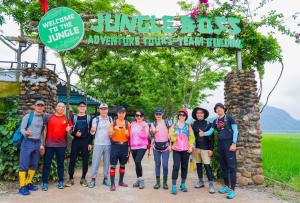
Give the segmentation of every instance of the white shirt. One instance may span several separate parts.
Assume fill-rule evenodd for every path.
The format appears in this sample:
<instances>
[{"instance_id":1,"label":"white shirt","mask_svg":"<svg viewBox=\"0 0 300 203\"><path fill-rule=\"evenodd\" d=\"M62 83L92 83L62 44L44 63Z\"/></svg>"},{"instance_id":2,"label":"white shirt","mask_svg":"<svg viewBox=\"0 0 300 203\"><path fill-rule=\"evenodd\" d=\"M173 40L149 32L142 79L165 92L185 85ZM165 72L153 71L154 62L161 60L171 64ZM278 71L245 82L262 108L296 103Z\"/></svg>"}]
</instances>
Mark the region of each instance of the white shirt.
<instances>
[{"instance_id":1,"label":"white shirt","mask_svg":"<svg viewBox=\"0 0 300 203\"><path fill-rule=\"evenodd\" d=\"M106 118L102 118L101 116L97 116L96 118L93 119L92 124L92 128L96 128L95 138L94 143L94 145L111 145L111 141L109 135L109 130L110 120L108 115ZM97 125L97 119L98 117L99 121L98 126Z\"/></svg>"}]
</instances>

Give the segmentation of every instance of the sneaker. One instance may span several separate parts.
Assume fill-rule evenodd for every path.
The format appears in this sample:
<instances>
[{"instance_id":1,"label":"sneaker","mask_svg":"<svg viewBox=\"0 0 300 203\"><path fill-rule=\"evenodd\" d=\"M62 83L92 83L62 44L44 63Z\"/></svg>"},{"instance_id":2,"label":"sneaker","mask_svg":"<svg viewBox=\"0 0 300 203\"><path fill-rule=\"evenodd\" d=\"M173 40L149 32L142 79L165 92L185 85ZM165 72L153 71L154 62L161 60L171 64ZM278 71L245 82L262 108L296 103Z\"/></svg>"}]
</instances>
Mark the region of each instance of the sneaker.
<instances>
[{"instance_id":1,"label":"sneaker","mask_svg":"<svg viewBox=\"0 0 300 203\"><path fill-rule=\"evenodd\" d=\"M65 185L66 187L70 187L74 185L75 184L74 179L69 179Z\"/></svg>"},{"instance_id":2,"label":"sneaker","mask_svg":"<svg viewBox=\"0 0 300 203\"><path fill-rule=\"evenodd\" d=\"M85 178L81 178L80 183L81 186L85 187L89 186L87 184L87 182Z\"/></svg>"},{"instance_id":3,"label":"sneaker","mask_svg":"<svg viewBox=\"0 0 300 203\"><path fill-rule=\"evenodd\" d=\"M135 180L137 181L133 184L133 187L139 187L139 180Z\"/></svg>"},{"instance_id":4,"label":"sneaker","mask_svg":"<svg viewBox=\"0 0 300 203\"><path fill-rule=\"evenodd\" d=\"M172 194L176 195L177 193L177 189L176 185L172 185L171 194Z\"/></svg>"},{"instance_id":5,"label":"sneaker","mask_svg":"<svg viewBox=\"0 0 300 203\"><path fill-rule=\"evenodd\" d=\"M59 190L60 189L64 189L65 185L64 187L64 181L59 181L57 186Z\"/></svg>"},{"instance_id":6,"label":"sneaker","mask_svg":"<svg viewBox=\"0 0 300 203\"><path fill-rule=\"evenodd\" d=\"M204 187L204 183L203 180L199 179L195 186L195 188L200 188Z\"/></svg>"},{"instance_id":7,"label":"sneaker","mask_svg":"<svg viewBox=\"0 0 300 203\"><path fill-rule=\"evenodd\" d=\"M124 187L128 187L128 185L124 183L119 183L119 186Z\"/></svg>"},{"instance_id":8,"label":"sneaker","mask_svg":"<svg viewBox=\"0 0 300 203\"><path fill-rule=\"evenodd\" d=\"M145 188L144 179L141 177L139 181L139 189L144 189Z\"/></svg>"},{"instance_id":9,"label":"sneaker","mask_svg":"<svg viewBox=\"0 0 300 203\"><path fill-rule=\"evenodd\" d=\"M209 192L210 194L214 194L215 192L214 186L214 182L212 181L210 181L209 184Z\"/></svg>"},{"instance_id":10,"label":"sneaker","mask_svg":"<svg viewBox=\"0 0 300 203\"><path fill-rule=\"evenodd\" d=\"M181 183L180 188L181 191L184 192L188 192L187 188L185 184L186 183Z\"/></svg>"},{"instance_id":11,"label":"sneaker","mask_svg":"<svg viewBox=\"0 0 300 203\"><path fill-rule=\"evenodd\" d=\"M109 179L108 178L104 178L103 181L103 185L110 186L111 184Z\"/></svg>"},{"instance_id":12,"label":"sneaker","mask_svg":"<svg viewBox=\"0 0 300 203\"><path fill-rule=\"evenodd\" d=\"M38 190L38 186L34 185L31 183L26 186L29 191L37 191Z\"/></svg>"},{"instance_id":13,"label":"sneaker","mask_svg":"<svg viewBox=\"0 0 300 203\"><path fill-rule=\"evenodd\" d=\"M42 192L43 191L47 191L48 189L48 183L43 183L41 187Z\"/></svg>"},{"instance_id":14,"label":"sneaker","mask_svg":"<svg viewBox=\"0 0 300 203\"><path fill-rule=\"evenodd\" d=\"M225 186L221 188L220 188L218 192L222 194L228 193L230 190L231 189L226 186Z\"/></svg>"},{"instance_id":15,"label":"sneaker","mask_svg":"<svg viewBox=\"0 0 300 203\"><path fill-rule=\"evenodd\" d=\"M112 184L110 188L110 191L116 191L116 188L114 184Z\"/></svg>"},{"instance_id":16,"label":"sneaker","mask_svg":"<svg viewBox=\"0 0 300 203\"><path fill-rule=\"evenodd\" d=\"M20 188L18 192L20 194L24 196L26 195L30 195L30 192L26 186L24 186Z\"/></svg>"},{"instance_id":17,"label":"sneaker","mask_svg":"<svg viewBox=\"0 0 300 203\"><path fill-rule=\"evenodd\" d=\"M88 186L90 188L94 188L95 186L95 180L91 180Z\"/></svg>"},{"instance_id":18,"label":"sneaker","mask_svg":"<svg viewBox=\"0 0 300 203\"><path fill-rule=\"evenodd\" d=\"M235 192L231 190L231 191L228 192L226 196L228 200L229 199L233 199L236 195L236 193Z\"/></svg>"}]
</instances>

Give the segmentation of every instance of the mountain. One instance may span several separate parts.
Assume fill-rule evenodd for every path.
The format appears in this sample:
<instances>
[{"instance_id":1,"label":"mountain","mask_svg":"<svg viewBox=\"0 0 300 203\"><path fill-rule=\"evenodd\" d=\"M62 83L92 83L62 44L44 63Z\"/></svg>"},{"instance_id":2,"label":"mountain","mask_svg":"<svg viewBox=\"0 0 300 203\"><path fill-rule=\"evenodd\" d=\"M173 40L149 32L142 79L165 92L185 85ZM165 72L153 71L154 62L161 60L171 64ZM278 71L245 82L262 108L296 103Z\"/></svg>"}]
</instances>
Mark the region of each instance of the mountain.
<instances>
[{"instance_id":1,"label":"mountain","mask_svg":"<svg viewBox=\"0 0 300 203\"><path fill-rule=\"evenodd\" d=\"M261 116L260 122L262 131L265 133L273 132L280 133L299 133L300 131L300 121L295 119L294 118L290 116L290 114L285 111L281 109L269 106L266 106L266 107L262 113Z\"/></svg>"}]
</instances>

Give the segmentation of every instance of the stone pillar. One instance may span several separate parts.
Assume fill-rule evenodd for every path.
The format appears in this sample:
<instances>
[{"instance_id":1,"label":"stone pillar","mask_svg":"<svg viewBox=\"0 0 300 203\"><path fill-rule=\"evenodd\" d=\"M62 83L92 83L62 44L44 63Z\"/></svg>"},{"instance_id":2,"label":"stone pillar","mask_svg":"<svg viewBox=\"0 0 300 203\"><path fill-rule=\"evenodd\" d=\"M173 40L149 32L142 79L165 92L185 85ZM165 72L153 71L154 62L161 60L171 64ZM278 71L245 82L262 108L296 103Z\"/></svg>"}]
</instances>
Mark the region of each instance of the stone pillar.
<instances>
[{"instance_id":1,"label":"stone pillar","mask_svg":"<svg viewBox=\"0 0 300 203\"><path fill-rule=\"evenodd\" d=\"M231 114L238 124L239 133L239 137L237 145L237 179L239 186L245 186L255 184L262 184L264 180L262 173L262 153L261 144L262 132L260 128L260 123L259 101L257 93L257 82L255 79L255 70L240 70L230 72L225 78L225 105L228 109L228 113Z\"/></svg>"},{"instance_id":2,"label":"stone pillar","mask_svg":"<svg viewBox=\"0 0 300 203\"><path fill-rule=\"evenodd\" d=\"M54 110L56 103L56 97L57 89L56 85L57 81L57 75L52 71L46 68L28 68L23 70L23 79L22 79L20 96L19 105L19 115L23 115L33 110L35 102L38 100L43 100L45 103L45 112L51 112Z\"/></svg>"}]
</instances>

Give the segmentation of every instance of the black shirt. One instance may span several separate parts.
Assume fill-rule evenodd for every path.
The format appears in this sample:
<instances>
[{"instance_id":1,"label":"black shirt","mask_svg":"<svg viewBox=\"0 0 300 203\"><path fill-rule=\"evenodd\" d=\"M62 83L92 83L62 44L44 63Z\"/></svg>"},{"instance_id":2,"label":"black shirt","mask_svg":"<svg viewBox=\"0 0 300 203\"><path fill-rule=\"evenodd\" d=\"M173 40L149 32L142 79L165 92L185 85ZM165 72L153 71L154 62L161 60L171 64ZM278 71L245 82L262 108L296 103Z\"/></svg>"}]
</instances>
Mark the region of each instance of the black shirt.
<instances>
[{"instance_id":1,"label":"black shirt","mask_svg":"<svg viewBox=\"0 0 300 203\"><path fill-rule=\"evenodd\" d=\"M92 141L92 135L90 135L90 134L91 120L89 124L88 123L87 119L87 115L83 116L78 116L77 114L77 119L76 124L73 116L73 130L72 134L74 137L74 139L89 139L89 142L91 145ZM79 137L76 136L77 131L79 131L81 132L81 136Z\"/></svg>"},{"instance_id":2,"label":"black shirt","mask_svg":"<svg viewBox=\"0 0 300 203\"><path fill-rule=\"evenodd\" d=\"M233 139L233 131L231 126L232 124L236 124L235 120L229 115L225 115L224 117L215 119L212 125L213 128L218 131L218 139L221 140Z\"/></svg>"},{"instance_id":3,"label":"black shirt","mask_svg":"<svg viewBox=\"0 0 300 203\"><path fill-rule=\"evenodd\" d=\"M192 124L192 128L194 132L195 138L196 148L199 148L205 150L213 150L214 144L214 135L201 137L199 135L199 130L206 131L207 131L211 128L211 124L205 120L200 120L202 121L196 121Z\"/></svg>"}]
</instances>

